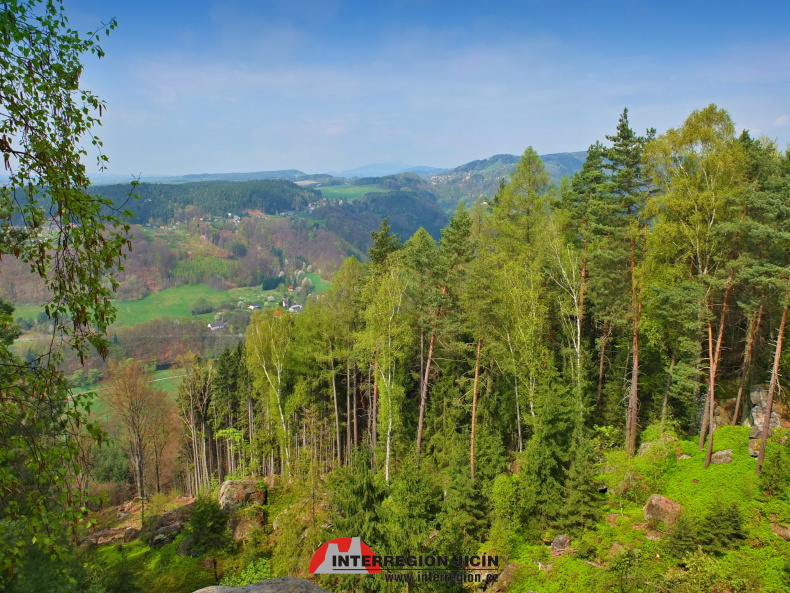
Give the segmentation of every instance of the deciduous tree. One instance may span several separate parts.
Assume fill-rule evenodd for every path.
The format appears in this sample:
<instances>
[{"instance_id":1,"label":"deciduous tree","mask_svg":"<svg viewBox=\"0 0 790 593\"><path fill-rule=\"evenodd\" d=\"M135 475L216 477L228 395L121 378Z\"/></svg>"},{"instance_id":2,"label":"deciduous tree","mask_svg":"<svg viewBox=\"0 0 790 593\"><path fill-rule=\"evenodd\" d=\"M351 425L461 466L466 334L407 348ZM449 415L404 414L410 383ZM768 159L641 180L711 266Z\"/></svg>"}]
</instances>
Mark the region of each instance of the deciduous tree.
<instances>
[{"instance_id":1,"label":"deciduous tree","mask_svg":"<svg viewBox=\"0 0 790 593\"><path fill-rule=\"evenodd\" d=\"M137 496L145 497L144 467L148 453L154 441L155 432L160 424L165 413L164 406L165 394L151 385L152 374L146 371L138 361L130 360L118 363L110 362L108 373L106 400L113 413L113 419L121 425L126 450L133 466Z\"/></svg>"},{"instance_id":2,"label":"deciduous tree","mask_svg":"<svg viewBox=\"0 0 790 593\"><path fill-rule=\"evenodd\" d=\"M77 472L78 446L71 438L86 422L86 396L71 396L58 364L70 348L82 359L93 345L102 355L108 351L104 332L115 316L110 296L118 284L112 272L121 259L129 227L109 201L88 193L89 181L83 160L89 148L97 152L100 166L108 161L101 151L101 141L92 134L105 105L89 90L79 89L83 54L104 55L98 39L116 26L114 20L83 37L69 26L65 10L57 0L5 1L0 16L0 154L9 180L0 187L0 257L17 257L42 279L50 294L44 309L54 324L52 347L30 364L13 357L5 344L0 344L0 449L3 453L0 463L0 567L14 568L31 543L50 554L62 552L63 526L81 520L80 493L73 490L70 475ZM97 427L89 423L90 434L98 440L100 433ZM30 468L35 468L36 480L30 480Z\"/></svg>"}]
</instances>

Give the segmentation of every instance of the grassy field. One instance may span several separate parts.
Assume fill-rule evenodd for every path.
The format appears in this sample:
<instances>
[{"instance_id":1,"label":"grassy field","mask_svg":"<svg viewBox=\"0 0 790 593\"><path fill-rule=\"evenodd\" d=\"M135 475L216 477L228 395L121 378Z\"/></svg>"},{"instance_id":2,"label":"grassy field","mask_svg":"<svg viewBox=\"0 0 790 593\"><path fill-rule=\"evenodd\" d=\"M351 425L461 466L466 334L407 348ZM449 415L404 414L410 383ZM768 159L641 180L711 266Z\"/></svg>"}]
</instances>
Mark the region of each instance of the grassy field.
<instances>
[{"instance_id":1,"label":"grassy field","mask_svg":"<svg viewBox=\"0 0 790 593\"><path fill-rule=\"evenodd\" d=\"M154 292L141 299L133 301L118 301L114 303L117 310L116 326L129 326L163 317L193 317L190 311L197 299L204 299L216 306L228 302L237 303L241 301L252 302L258 301L266 305L268 296L273 295L277 304L282 294L276 290L262 291L259 286L234 288L229 290L216 290L204 284L185 285ZM16 307L14 317L34 320L43 308L37 305L21 305ZM315 273L305 274L313 282L314 292L324 292L330 287L331 283L322 279ZM209 321L213 319L213 314L199 315L196 319Z\"/></svg>"},{"instance_id":2,"label":"grassy field","mask_svg":"<svg viewBox=\"0 0 790 593\"><path fill-rule=\"evenodd\" d=\"M167 289L148 295L142 299L134 301L119 301L114 303L117 310L116 325L128 326L162 317L177 317L191 316L190 309L198 299L203 298L216 305L221 303L231 298L228 291L219 291L203 284L197 285L186 285Z\"/></svg>"},{"instance_id":3,"label":"grassy field","mask_svg":"<svg viewBox=\"0 0 790 593\"><path fill-rule=\"evenodd\" d=\"M142 299L131 301L114 301L117 312L116 325L123 326L128 326L162 317L191 317L190 308L200 298L204 298L215 305L249 292L247 289L234 289L239 291L237 296L233 291L218 291L204 284L197 285L185 285L151 293ZM34 320L43 309L41 305L20 305L15 308L14 317Z\"/></svg>"},{"instance_id":4,"label":"grassy field","mask_svg":"<svg viewBox=\"0 0 790 593\"><path fill-rule=\"evenodd\" d=\"M319 188L325 198L343 199L344 200L353 201L370 192L382 191L375 185L343 185L339 186L327 186Z\"/></svg>"},{"instance_id":5,"label":"grassy field","mask_svg":"<svg viewBox=\"0 0 790 593\"><path fill-rule=\"evenodd\" d=\"M226 251L214 245L203 236L188 232L183 228L171 228L164 229L142 229L136 233L140 238L157 239L165 243L169 248L178 250L191 252L193 257L202 256L209 256L222 257L226 255Z\"/></svg>"},{"instance_id":6,"label":"grassy field","mask_svg":"<svg viewBox=\"0 0 790 593\"><path fill-rule=\"evenodd\" d=\"M219 291L203 284L170 288L151 294L137 301L121 301L115 303L118 313L116 325L128 326L162 317L192 317L190 310L197 299L203 298L215 305L230 301L235 304L241 301L248 302L258 301L266 306L268 296L275 296L275 304L280 301L281 293L275 290L262 291L259 286L234 288L227 291ZM315 273L306 274L314 284L314 292L321 292L326 290L332 285ZM213 318L213 313L197 317L208 321Z\"/></svg>"},{"instance_id":7,"label":"grassy field","mask_svg":"<svg viewBox=\"0 0 790 593\"><path fill-rule=\"evenodd\" d=\"M314 293L327 291L331 286L331 282L321 279L319 275L315 273L307 273L306 277L310 279L313 284L314 289L313 290Z\"/></svg>"},{"instance_id":8,"label":"grassy field","mask_svg":"<svg viewBox=\"0 0 790 593\"><path fill-rule=\"evenodd\" d=\"M14 318L22 318L26 319L33 320L43 311L43 306L39 305L15 305L14 313L13 314Z\"/></svg>"}]
</instances>

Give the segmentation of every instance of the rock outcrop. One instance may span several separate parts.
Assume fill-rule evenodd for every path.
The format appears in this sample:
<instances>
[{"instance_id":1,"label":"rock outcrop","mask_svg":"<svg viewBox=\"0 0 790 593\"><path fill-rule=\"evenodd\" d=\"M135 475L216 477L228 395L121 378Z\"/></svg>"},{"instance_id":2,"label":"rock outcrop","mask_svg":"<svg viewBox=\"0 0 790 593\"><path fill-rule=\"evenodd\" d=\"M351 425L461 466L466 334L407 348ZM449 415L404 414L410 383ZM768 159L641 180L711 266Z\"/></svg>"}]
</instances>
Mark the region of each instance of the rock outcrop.
<instances>
[{"instance_id":1,"label":"rock outcrop","mask_svg":"<svg viewBox=\"0 0 790 593\"><path fill-rule=\"evenodd\" d=\"M83 538L79 543L80 546L98 546L133 541L139 534L139 530L133 527L121 527L123 528L101 530L90 534Z\"/></svg>"},{"instance_id":2,"label":"rock outcrop","mask_svg":"<svg viewBox=\"0 0 790 593\"><path fill-rule=\"evenodd\" d=\"M173 542L182 529L182 524L178 522L171 525L161 527L152 533L149 539L149 545L153 548L161 547L169 543Z\"/></svg>"},{"instance_id":3,"label":"rock outcrop","mask_svg":"<svg viewBox=\"0 0 790 593\"><path fill-rule=\"evenodd\" d=\"M227 480L221 485L219 496L219 503L222 509L229 512L233 510L238 506L247 503L266 504L266 492L260 489L258 480Z\"/></svg>"},{"instance_id":4,"label":"rock outcrop","mask_svg":"<svg viewBox=\"0 0 790 593\"><path fill-rule=\"evenodd\" d=\"M776 535L786 540L790 541L790 525L781 525L775 522L771 524L771 531Z\"/></svg>"},{"instance_id":5,"label":"rock outcrop","mask_svg":"<svg viewBox=\"0 0 790 593\"><path fill-rule=\"evenodd\" d=\"M563 534L555 537L551 545L551 556L558 556L563 554L566 550L570 544L571 538L567 535Z\"/></svg>"},{"instance_id":6,"label":"rock outcrop","mask_svg":"<svg viewBox=\"0 0 790 593\"><path fill-rule=\"evenodd\" d=\"M744 397L744 408L743 413L746 417L739 424L753 428L749 437L753 439L762 437L762 429L767 411L768 385L754 385ZM790 409L787 404L775 397L773 403L770 424L771 430L778 428L790 428ZM735 398L722 401L716 409L714 420L714 427L729 425L735 410Z\"/></svg>"},{"instance_id":7,"label":"rock outcrop","mask_svg":"<svg viewBox=\"0 0 790 593\"><path fill-rule=\"evenodd\" d=\"M675 523L680 515L681 509L680 505L676 502L666 497L656 494L650 496L643 509L643 513L646 520L650 522L662 522L667 525L671 525Z\"/></svg>"},{"instance_id":8,"label":"rock outcrop","mask_svg":"<svg viewBox=\"0 0 790 593\"><path fill-rule=\"evenodd\" d=\"M724 449L716 452L712 454L711 459L712 464L727 464L732 462L733 458L733 453L731 449Z\"/></svg>"},{"instance_id":9,"label":"rock outcrop","mask_svg":"<svg viewBox=\"0 0 790 593\"><path fill-rule=\"evenodd\" d=\"M252 507L233 514L230 518L229 525L231 529L233 537L235 541L246 541L256 529L259 529L265 525L265 512L259 507Z\"/></svg>"},{"instance_id":10,"label":"rock outcrop","mask_svg":"<svg viewBox=\"0 0 790 593\"><path fill-rule=\"evenodd\" d=\"M767 410L768 398L768 387L764 385L752 386L749 395L752 404L749 419L742 424L753 427L750 438L761 438ZM770 427L771 431L776 428L790 428L790 412L784 403L775 397L772 408L770 423Z\"/></svg>"},{"instance_id":11,"label":"rock outcrop","mask_svg":"<svg viewBox=\"0 0 790 593\"><path fill-rule=\"evenodd\" d=\"M501 572L496 582L490 587L486 589L487 593L503 593L509 590L515 579L518 571L522 568L519 564L513 562L508 564Z\"/></svg>"},{"instance_id":12,"label":"rock outcrop","mask_svg":"<svg viewBox=\"0 0 790 593\"><path fill-rule=\"evenodd\" d=\"M307 580L293 577L281 577L262 581L242 587L214 586L207 587L194 592L195 593L330 593Z\"/></svg>"}]
</instances>

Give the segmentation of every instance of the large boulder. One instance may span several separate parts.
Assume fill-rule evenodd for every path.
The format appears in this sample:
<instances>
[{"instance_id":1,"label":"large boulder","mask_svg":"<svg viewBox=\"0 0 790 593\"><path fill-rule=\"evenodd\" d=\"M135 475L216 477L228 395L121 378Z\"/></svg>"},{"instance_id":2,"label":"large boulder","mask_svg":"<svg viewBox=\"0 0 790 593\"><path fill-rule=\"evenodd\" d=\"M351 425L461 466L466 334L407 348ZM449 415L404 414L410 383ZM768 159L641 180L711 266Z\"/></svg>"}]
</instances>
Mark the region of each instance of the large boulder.
<instances>
[{"instance_id":1,"label":"large boulder","mask_svg":"<svg viewBox=\"0 0 790 593\"><path fill-rule=\"evenodd\" d=\"M512 562L505 567L500 574L496 582L490 587L486 589L486 593L503 593L509 590L513 583L521 566L519 564Z\"/></svg>"},{"instance_id":2,"label":"large boulder","mask_svg":"<svg viewBox=\"0 0 790 593\"><path fill-rule=\"evenodd\" d=\"M752 426L751 438L761 438L767 410L768 402L768 387L764 385L758 385L752 387L749 393L751 404L750 417L742 424ZM776 397L774 397L769 427L771 431L776 428L786 428L790 427L790 413L786 405Z\"/></svg>"},{"instance_id":3,"label":"large boulder","mask_svg":"<svg viewBox=\"0 0 790 593\"><path fill-rule=\"evenodd\" d=\"M728 426L731 424L732 416L732 412L727 407L717 404L714 411L714 429L718 428L722 426Z\"/></svg>"},{"instance_id":4,"label":"large boulder","mask_svg":"<svg viewBox=\"0 0 790 593\"><path fill-rule=\"evenodd\" d=\"M724 449L716 452L712 454L711 459L712 464L727 464L732 462L733 458L733 453L731 449Z\"/></svg>"},{"instance_id":5,"label":"large boulder","mask_svg":"<svg viewBox=\"0 0 790 593\"><path fill-rule=\"evenodd\" d=\"M777 523L771 523L771 531L776 535L786 540L790 540L790 525L781 525Z\"/></svg>"},{"instance_id":6,"label":"large boulder","mask_svg":"<svg viewBox=\"0 0 790 593\"><path fill-rule=\"evenodd\" d=\"M280 577L262 581L242 587L214 586L207 587L194 592L195 593L330 593L305 579L290 577Z\"/></svg>"},{"instance_id":7,"label":"large boulder","mask_svg":"<svg viewBox=\"0 0 790 593\"><path fill-rule=\"evenodd\" d=\"M141 540L152 542L154 537L157 535L169 534L169 531L160 531L164 528L178 525L178 529L175 533L179 532L184 522L189 520L194 503L190 503L176 509L166 512L161 515L155 515L147 516L141 529L139 535ZM168 537L169 541L164 541L164 543L168 543L174 539ZM163 542L163 537L158 539Z\"/></svg>"},{"instance_id":8,"label":"large boulder","mask_svg":"<svg viewBox=\"0 0 790 593\"><path fill-rule=\"evenodd\" d=\"M170 525L161 527L152 533L149 539L149 545L153 548L161 547L174 541L176 537L182 530L182 526L181 522Z\"/></svg>"},{"instance_id":9,"label":"large boulder","mask_svg":"<svg viewBox=\"0 0 790 593\"><path fill-rule=\"evenodd\" d=\"M235 541L246 541L256 529L259 529L265 525L265 512L259 507L250 507L233 514L230 518L229 523Z\"/></svg>"},{"instance_id":10,"label":"large boulder","mask_svg":"<svg viewBox=\"0 0 790 593\"><path fill-rule=\"evenodd\" d=\"M667 525L671 525L675 523L680 515L681 509L680 505L676 502L666 497L656 494L650 496L643 509L643 513L646 520L650 522L661 522Z\"/></svg>"},{"instance_id":11,"label":"large boulder","mask_svg":"<svg viewBox=\"0 0 790 593\"><path fill-rule=\"evenodd\" d=\"M571 542L571 538L568 535L562 534L556 536L552 542L551 547L551 556L558 556L563 554L567 549Z\"/></svg>"},{"instance_id":12,"label":"large boulder","mask_svg":"<svg viewBox=\"0 0 790 593\"><path fill-rule=\"evenodd\" d=\"M265 504L266 500L266 492L260 489L258 480L228 480L223 483L220 489L219 498L219 503L222 509L226 511L231 511L238 506L245 503L250 503Z\"/></svg>"},{"instance_id":13,"label":"large boulder","mask_svg":"<svg viewBox=\"0 0 790 593\"><path fill-rule=\"evenodd\" d=\"M139 530L132 527L120 527L122 528L109 529L93 532L82 539L79 543L80 546L100 546L133 541L139 534Z\"/></svg>"}]
</instances>

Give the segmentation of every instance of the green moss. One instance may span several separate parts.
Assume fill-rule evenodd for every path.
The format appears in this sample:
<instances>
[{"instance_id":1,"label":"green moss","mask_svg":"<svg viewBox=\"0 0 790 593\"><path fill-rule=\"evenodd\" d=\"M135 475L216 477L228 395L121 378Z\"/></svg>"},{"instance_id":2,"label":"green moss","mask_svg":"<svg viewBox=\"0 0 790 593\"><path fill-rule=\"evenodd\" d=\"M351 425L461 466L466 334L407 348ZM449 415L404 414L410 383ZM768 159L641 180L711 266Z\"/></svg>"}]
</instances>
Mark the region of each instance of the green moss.
<instances>
[{"instance_id":1,"label":"green moss","mask_svg":"<svg viewBox=\"0 0 790 593\"><path fill-rule=\"evenodd\" d=\"M728 464L713 464L704 469L705 451L698 450L696 439L661 441L661 431L643 432L644 442L654 442L642 455L630 458L621 451L609 451L600 466L600 480L609 487L602 521L570 544L576 551L559 558L550 558L548 544L522 543L515 548L514 559L525 568L509 590L552 592L578 591L586 593L639 590L640 583L649 583L653 590L682 591L707 591L715 589L742 592L778 593L790 590L790 543L771 532L771 522L790 523L790 503L785 495L770 496L761 490L759 478L755 474L756 460L748 455L749 428L728 426L717 429L714 435L714 451L732 449L734 459ZM697 530L683 552L671 553L673 531L665 528L658 541L649 540L643 526L642 508L649 495L654 493L665 495L681 504L683 520ZM717 539L709 536L712 531L725 535ZM733 513L740 515L740 529L736 524ZM606 521L606 516L613 513L619 515ZM677 459L682 455L690 455L689 459Z\"/></svg>"},{"instance_id":2,"label":"green moss","mask_svg":"<svg viewBox=\"0 0 790 593\"><path fill-rule=\"evenodd\" d=\"M100 565L103 570L115 571L124 561L127 567L135 576L135 586L144 591L155 591L163 593L188 593L215 583L213 571L206 569L204 559L179 556L178 551L179 537L175 542L158 549L152 549L139 540L120 546L103 546L95 551L91 560Z\"/></svg>"}]
</instances>

